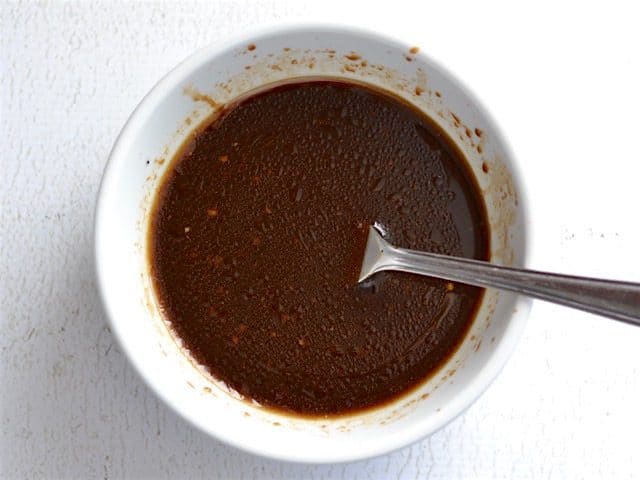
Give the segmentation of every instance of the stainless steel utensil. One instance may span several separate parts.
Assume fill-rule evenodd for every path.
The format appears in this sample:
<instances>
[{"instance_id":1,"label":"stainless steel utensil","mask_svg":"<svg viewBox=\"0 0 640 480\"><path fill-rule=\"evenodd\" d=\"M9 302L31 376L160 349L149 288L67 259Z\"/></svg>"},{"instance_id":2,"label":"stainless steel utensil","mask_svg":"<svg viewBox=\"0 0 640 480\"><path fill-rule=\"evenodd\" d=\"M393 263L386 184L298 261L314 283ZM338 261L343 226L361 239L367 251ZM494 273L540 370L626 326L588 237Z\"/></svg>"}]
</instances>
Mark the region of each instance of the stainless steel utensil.
<instances>
[{"instance_id":1,"label":"stainless steel utensil","mask_svg":"<svg viewBox=\"0 0 640 480\"><path fill-rule=\"evenodd\" d=\"M393 270L425 275L482 287L492 287L517 293L575 308L631 324L640 326L640 284L629 282L589 278L542 272L497 265L487 262L417 251L396 247L387 242L375 226L371 225L366 246L359 281L361 282L377 272L385 270Z\"/></svg>"}]
</instances>

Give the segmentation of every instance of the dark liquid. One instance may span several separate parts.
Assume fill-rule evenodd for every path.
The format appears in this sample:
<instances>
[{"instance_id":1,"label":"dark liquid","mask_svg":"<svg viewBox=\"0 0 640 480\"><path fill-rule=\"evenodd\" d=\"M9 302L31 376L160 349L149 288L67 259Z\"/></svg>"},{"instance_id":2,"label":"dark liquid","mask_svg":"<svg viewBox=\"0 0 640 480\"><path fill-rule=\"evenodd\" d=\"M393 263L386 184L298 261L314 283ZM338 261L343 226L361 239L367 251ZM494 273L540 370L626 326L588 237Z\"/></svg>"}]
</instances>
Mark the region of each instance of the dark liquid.
<instances>
[{"instance_id":1,"label":"dark liquid","mask_svg":"<svg viewBox=\"0 0 640 480\"><path fill-rule=\"evenodd\" d=\"M156 292L167 319L197 361L240 393L267 406L302 414L337 414L382 404L413 388L428 377L455 351L472 321L483 290L403 273L381 273L362 285L356 283L368 227L376 221L386 227L390 241L402 247L487 260L488 236L484 202L463 157L443 132L424 115L393 96L358 85L323 80L280 86L253 96L232 107L195 138L195 147L176 160L157 198L150 239L151 262Z\"/></svg>"}]
</instances>

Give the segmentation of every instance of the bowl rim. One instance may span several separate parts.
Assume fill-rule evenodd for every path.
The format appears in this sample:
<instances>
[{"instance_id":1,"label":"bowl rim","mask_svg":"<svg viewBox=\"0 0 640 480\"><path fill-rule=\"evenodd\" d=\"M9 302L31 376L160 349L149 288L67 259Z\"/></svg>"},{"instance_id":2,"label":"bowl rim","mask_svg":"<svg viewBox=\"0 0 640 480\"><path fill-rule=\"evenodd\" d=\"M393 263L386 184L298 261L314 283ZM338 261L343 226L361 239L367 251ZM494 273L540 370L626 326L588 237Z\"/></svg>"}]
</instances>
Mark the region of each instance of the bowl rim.
<instances>
[{"instance_id":1,"label":"bowl rim","mask_svg":"<svg viewBox=\"0 0 640 480\"><path fill-rule=\"evenodd\" d=\"M447 414L440 415L440 420L432 423L432 427L426 432L424 426L418 423L375 448L357 447L351 451L333 452L328 455L321 451L308 452L303 449L295 452L279 450L277 445L266 445L262 448L242 442L233 435L207 428L194 417L189 415L167 392L157 387L142 364L136 359L125 338L126 332L121 321L117 317L105 290L106 278L103 267L105 244L104 224L105 194L116 181L116 164L126 161L126 152L133 134L167 93L197 69L219 54L237 46L258 43L261 38L304 33L328 34L335 33L356 36L363 40L371 39L398 48L406 49L410 44L387 35L343 23L313 22L297 22L276 23L250 29L210 44L197 50L164 75L141 100L128 118L117 137L108 158L99 187L94 215L94 270L100 299L113 335L128 361L145 384L173 411L201 431L226 444L262 457L300 463L340 463L366 459L401 449L437 431L455 419L474 403L491 384L506 364L521 337L532 302L529 298L517 295L515 299L516 312L511 315L499 346L495 348L484 367L467 384L465 390L446 406ZM522 226L524 230L522 251L523 265L527 265L529 251L528 240L532 238L528 204L528 195L511 146L489 110L477 95L469 89L452 73L430 54L425 55L421 50L420 55L424 55L443 77L470 98L486 120L502 148L508 162L522 217Z\"/></svg>"}]
</instances>

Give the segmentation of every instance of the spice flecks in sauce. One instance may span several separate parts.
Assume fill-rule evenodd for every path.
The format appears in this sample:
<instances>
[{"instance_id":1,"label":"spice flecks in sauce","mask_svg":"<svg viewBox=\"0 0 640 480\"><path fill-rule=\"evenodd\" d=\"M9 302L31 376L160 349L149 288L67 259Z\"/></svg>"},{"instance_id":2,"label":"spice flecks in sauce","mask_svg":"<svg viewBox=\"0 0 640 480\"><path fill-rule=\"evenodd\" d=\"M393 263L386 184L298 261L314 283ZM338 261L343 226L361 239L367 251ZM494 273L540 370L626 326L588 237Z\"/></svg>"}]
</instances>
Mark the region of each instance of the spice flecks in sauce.
<instances>
[{"instance_id":1,"label":"spice flecks in sauce","mask_svg":"<svg viewBox=\"0 0 640 480\"><path fill-rule=\"evenodd\" d=\"M248 398L293 413L316 415L338 414L378 405L413 389L438 368L457 347L474 316L482 289L401 273L381 273L359 286L356 282L368 226L378 221L385 226L393 243L401 246L486 260L488 248L486 217L480 192L457 148L431 120L393 96L358 85L324 81L279 86L251 96L228 109L194 139L194 147L175 160L158 195L149 240L155 289L165 315L194 358L218 378Z\"/></svg>"}]
</instances>

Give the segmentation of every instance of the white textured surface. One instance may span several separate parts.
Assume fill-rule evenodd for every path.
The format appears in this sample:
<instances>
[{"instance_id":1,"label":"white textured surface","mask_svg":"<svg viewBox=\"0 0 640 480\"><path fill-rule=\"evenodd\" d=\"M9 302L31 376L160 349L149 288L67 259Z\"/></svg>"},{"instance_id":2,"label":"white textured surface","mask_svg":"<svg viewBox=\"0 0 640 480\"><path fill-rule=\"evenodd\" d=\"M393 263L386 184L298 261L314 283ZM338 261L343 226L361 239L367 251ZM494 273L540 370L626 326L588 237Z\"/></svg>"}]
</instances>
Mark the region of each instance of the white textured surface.
<instances>
[{"instance_id":1,"label":"white textured surface","mask_svg":"<svg viewBox=\"0 0 640 480\"><path fill-rule=\"evenodd\" d=\"M640 214L638 126L640 71L638 12L632 2L570 8L559 3L500 6L485 3L442 2L426 9L398 1L379 7L324 1L306 5L294 2L218 2L211 4L0 4L0 477L5 478L410 478L629 478L640 475L638 448L640 392L640 329L537 302L520 346L498 380L468 412L425 441L385 457L348 465L312 466L283 464L248 455L213 441L184 423L156 399L131 369L113 341L98 300L92 272L92 214L100 176L113 141L132 109L159 77L195 49L233 32L266 22L289 19L336 19L402 36L447 65L483 98L511 139L529 187L535 231L530 266L640 281Z\"/></svg>"}]
</instances>

